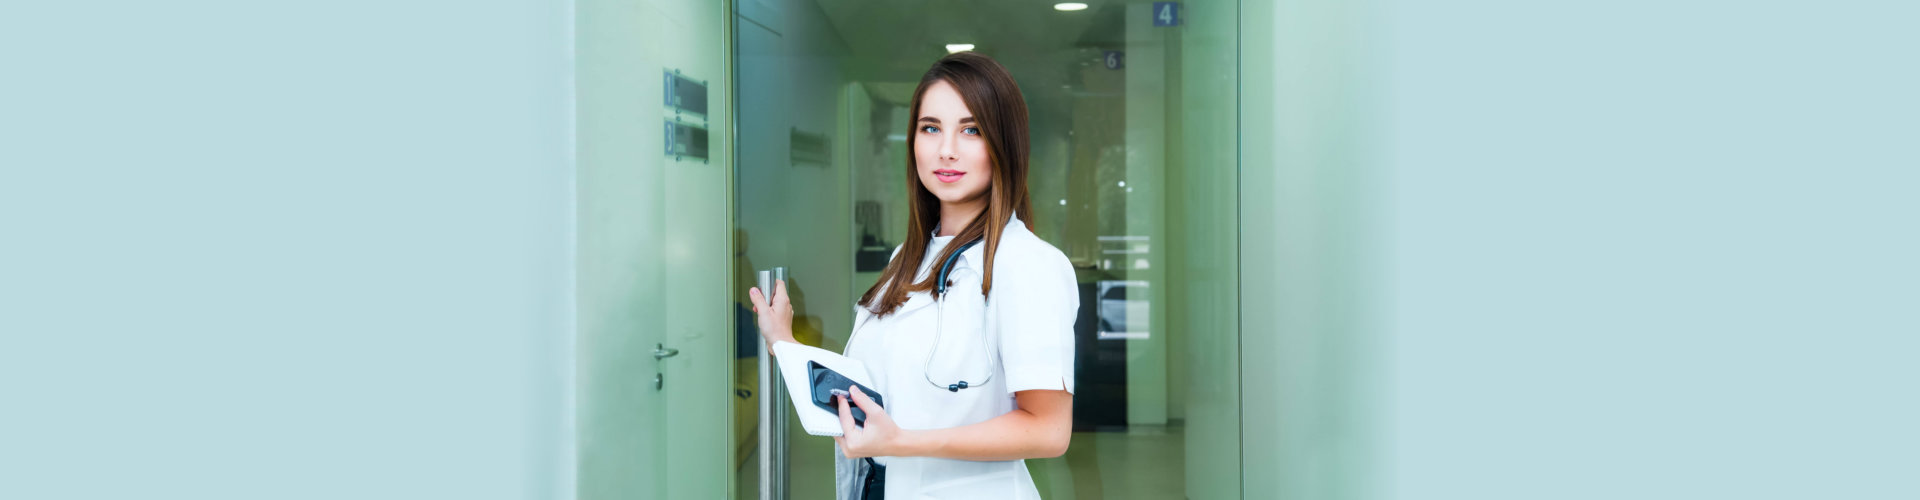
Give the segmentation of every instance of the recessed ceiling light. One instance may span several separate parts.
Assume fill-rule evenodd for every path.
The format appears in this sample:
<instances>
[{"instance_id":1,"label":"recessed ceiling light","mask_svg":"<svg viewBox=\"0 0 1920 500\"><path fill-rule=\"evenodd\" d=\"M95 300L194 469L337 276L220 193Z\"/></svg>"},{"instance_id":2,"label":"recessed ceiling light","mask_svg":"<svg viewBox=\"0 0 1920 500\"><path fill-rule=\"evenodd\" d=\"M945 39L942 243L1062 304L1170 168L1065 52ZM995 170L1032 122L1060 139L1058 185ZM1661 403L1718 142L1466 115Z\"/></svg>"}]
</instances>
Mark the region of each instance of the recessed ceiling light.
<instances>
[{"instance_id":1,"label":"recessed ceiling light","mask_svg":"<svg viewBox=\"0 0 1920 500\"><path fill-rule=\"evenodd\" d=\"M1059 11L1077 11L1086 9L1089 6L1085 3L1068 2L1066 3L1058 3L1054 5L1054 8Z\"/></svg>"},{"instance_id":2,"label":"recessed ceiling light","mask_svg":"<svg viewBox=\"0 0 1920 500\"><path fill-rule=\"evenodd\" d=\"M949 53L955 53L963 51L969 51L975 48L975 44L946 44L945 47Z\"/></svg>"}]
</instances>

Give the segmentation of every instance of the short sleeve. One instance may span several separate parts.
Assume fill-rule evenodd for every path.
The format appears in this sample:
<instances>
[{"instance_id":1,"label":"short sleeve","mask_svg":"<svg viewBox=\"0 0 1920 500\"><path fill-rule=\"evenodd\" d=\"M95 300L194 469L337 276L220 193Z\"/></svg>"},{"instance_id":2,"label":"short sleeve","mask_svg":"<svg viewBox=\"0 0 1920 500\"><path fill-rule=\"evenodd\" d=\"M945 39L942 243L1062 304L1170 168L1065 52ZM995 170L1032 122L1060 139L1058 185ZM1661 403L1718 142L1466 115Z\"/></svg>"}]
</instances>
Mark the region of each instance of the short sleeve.
<instances>
[{"instance_id":1,"label":"short sleeve","mask_svg":"<svg viewBox=\"0 0 1920 500\"><path fill-rule=\"evenodd\" d=\"M1033 241L1015 248L1004 248L996 257L992 288L989 292L992 322L999 340L999 352L1009 394L1026 390L1074 390L1075 323L1080 303L1072 267L1063 254L1043 243Z\"/></svg>"}]
</instances>

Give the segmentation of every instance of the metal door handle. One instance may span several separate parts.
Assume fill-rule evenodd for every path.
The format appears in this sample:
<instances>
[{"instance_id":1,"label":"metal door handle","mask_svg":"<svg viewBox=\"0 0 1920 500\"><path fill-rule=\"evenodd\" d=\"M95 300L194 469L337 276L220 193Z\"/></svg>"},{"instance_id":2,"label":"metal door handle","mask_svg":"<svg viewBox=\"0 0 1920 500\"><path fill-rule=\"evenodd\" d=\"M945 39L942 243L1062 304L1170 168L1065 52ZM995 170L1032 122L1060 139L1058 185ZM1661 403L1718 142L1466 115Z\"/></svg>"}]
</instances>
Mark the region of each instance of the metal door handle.
<instances>
[{"instance_id":1,"label":"metal door handle","mask_svg":"<svg viewBox=\"0 0 1920 500\"><path fill-rule=\"evenodd\" d=\"M653 356L658 360L677 355L680 351L677 349L664 348L663 344L656 344L656 348L653 353Z\"/></svg>"},{"instance_id":2,"label":"metal door handle","mask_svg":"<svg viewBox=\"0 0 1920 500\"><path fill-rule=\"evenodd\" d=\"M790 496L790 473L786 408L786 391L780 381L777 363L773 362L766 342L756 342L759 348L758 361L758 383L760 466L760 500L787 500ZM787 268L777 267L770 270L757 271L759 288L765 293L773 292L776 282L788 279Z\"/></svg>"}]
</instances>

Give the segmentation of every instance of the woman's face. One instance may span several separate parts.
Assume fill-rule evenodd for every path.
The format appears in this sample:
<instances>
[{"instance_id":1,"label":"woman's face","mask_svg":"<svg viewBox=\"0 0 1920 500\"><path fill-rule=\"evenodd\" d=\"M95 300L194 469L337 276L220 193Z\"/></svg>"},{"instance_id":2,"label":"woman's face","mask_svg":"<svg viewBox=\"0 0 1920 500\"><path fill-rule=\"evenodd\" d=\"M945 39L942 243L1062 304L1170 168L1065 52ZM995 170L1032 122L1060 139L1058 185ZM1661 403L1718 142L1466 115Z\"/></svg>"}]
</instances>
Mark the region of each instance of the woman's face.
<instances>
[{"instance_id":1,"label":"woman's face","mask_svg":"<svg viewBox=\"0 0 1920 500\"><path fill-rule=\"evenodd\" d=\"M962 98L951 84L944 80L930 85L923 95L916 121L914 152L917 174L921 183L944 204L967 203L982 199L988 189L991 173L987 142Z\"/></svg>"}]
</instances>

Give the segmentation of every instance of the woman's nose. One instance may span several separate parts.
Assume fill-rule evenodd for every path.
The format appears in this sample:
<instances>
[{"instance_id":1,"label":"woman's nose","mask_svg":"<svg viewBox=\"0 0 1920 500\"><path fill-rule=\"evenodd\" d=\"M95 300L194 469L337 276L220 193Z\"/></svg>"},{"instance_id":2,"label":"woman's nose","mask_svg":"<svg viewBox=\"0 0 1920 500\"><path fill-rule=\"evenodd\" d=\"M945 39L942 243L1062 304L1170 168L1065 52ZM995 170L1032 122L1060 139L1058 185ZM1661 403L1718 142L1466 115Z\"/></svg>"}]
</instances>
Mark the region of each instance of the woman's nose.
<instances>
[{"instance_id":1,"label":"woman's nose","mask_svg":"<svg viewBox=\"0 0 1920 500\"><path fill-rule=\"evenodd\" d=\"M949 134L951 133L940 136L938 152L942 160L950 160L958 158L955 154L957 147L957 134Z\"/></svg>"}]
</instances>

